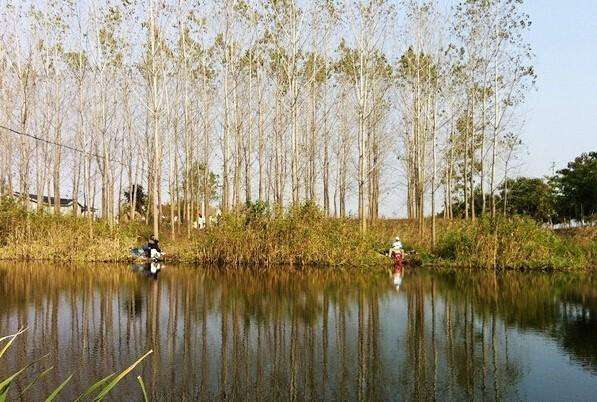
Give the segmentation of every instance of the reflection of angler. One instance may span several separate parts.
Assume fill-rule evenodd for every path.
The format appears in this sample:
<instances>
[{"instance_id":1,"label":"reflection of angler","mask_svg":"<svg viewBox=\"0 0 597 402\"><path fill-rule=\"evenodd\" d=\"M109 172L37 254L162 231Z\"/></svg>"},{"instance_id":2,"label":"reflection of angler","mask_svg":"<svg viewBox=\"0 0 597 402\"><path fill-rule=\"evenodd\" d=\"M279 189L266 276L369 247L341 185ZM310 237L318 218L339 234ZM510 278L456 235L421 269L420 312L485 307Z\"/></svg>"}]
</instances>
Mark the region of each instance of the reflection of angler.
<instances>
[{"instance_id":1,"label":"reflection of angler","mask_svg":"<svg viewBox=\"0 0 597 402\"><path fill-rule=\"evenodd\" d=\"M151 262L150 265L150 273L157 276L157 274L161 269L161 264L160 264L156 262Z\"/></svg>"},{"instance_id":2,"label":"reflection of angler","mask_svg":"<svg viewBox=\"0 0 597 402\"><path fill-rule=\"evenodd\" d=\"M398 292L402 283L404 271L403 267L399 266L401 267L395 267L392 277L393 277L393 284Z\"/></svg>"},{"instance_id":3,"label":"reflection of angler","mask_svg":"<svg viewBox=\"0 0 597 402\"><path fill-rule=\"evenodd\" d=\"M150 278L157 279L158 275L162 268L162 264L158 262L152 261L151 263L141 264L133 264L131 267L132 269L141 273Z\"/></svg>"}]
</instances>

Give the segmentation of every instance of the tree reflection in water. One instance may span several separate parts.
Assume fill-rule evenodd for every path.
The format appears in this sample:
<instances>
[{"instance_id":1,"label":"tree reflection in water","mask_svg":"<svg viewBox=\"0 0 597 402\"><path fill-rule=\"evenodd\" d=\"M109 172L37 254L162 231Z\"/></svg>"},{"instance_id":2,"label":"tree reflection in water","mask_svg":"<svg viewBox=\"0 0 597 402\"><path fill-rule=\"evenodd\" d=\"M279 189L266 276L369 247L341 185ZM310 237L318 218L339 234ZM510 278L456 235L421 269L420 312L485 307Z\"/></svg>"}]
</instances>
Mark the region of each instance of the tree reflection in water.
<instances>
[{"instance_id":1,"label":"tree reflection in water","mask_svg":"<svg viewBox=\"0 0 597 402\"><path fill-rule=\"evenodd\" d=\"M29 331L0 367L0 377L50 351L54 371L36 385L36 392L45 395L73 371L75 375L68 398L92 382L128 364L148 349L155 350L141 370L153 400L285 400L508 399L517 395L519 385L531 368L520 355L519 337L529 331L557 341L568 355L594 374L597 352L592 335L596 333L597 286L591 275L569 275L441 273L422 270L405 273L398 293L392 276L339 271L237 270L173 267L162 270L157 279L125 266L60 267L36 265L5 266L0 266L0 335L28 325ZM118 386L118 399L134 399L140 396L133 376ZM14 391L16 395L28 381L23 381Z\"/></svg>"}]
</instances>

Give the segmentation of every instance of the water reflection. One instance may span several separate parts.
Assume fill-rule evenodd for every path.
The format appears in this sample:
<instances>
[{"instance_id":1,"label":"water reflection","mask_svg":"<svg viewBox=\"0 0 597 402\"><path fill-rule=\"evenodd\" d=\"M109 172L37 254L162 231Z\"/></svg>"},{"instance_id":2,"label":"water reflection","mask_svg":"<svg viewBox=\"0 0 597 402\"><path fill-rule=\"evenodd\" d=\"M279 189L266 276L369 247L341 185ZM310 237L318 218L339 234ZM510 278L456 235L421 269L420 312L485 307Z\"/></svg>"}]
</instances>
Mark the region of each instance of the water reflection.
<instances>
[{"instance_id":1,"label":"water reflection","mask_svg":"<svg viewBox=\"0 0 597 402\"><path fill-rule=\"evenodd\" d=\"M400 290L400 286L402 285L403 275L404 277L404 271L405 271L403 266L397 266L393 268L392 277L392 282L397 292Z\"/></svg>"},{"instance_id":2,"label":"water reflection","mask_svg":"<svg viewBox=\"0 0 597 402\"><path fill-rule=\"evenodd\" d=\"M141 371L153 399L166 400L288 400L508 399L519 398L541 399L547 380L538 374L545 363L578 381L575 396L588 399L597 391L595 342L597 291L595 279L588 275L557 275L440 273L421 270L386 274L362 274L338 271L240 270L219 270L181 267L119 266L63 267L0 265L0 335L28 325L30 331L0 365L0 377L49 351L54 372L35 386L37 395L46 395L70 373L76 374L66 396L71 398L96 379L126 366L149 349L155 350ZM141 396L133 376L118 387L118 400L132 400Z\"/></svg>"},{"instance_id":3,"label":"water reflection","mask_svg":"<svg viewBox=\"0 0 597 402\"><path fill-rule=\"evenodd\" d=\"M161 272L163 265L161 262L152 261L147 263L137 264L132 264L131 267L132 270L152 279L157 280L159 272Z\"/></svg>"}]
</instances>

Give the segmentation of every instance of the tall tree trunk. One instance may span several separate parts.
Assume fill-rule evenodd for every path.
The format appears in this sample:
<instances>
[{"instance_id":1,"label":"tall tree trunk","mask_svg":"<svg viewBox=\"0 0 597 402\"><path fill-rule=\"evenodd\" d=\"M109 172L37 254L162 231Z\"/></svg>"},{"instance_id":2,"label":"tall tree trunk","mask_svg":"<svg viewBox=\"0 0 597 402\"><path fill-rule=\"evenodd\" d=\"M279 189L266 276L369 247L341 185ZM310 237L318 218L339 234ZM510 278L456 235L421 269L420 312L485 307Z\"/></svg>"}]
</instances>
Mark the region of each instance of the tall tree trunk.
<instances>
[{"instance_id":1,"label":"tall tree trunk","mask_svg":"<svg viewBox=\"0 0 597 402\"><path fill-rule=\"evenodd\" d=\"M432 248L435 248L436 242L436 207L435 209L436 185L437 164L436 157L436 137L437 123L436 119L437 109L436 92L437 94L437 82L434 87L432 118L432 171L431 194L431 204L432 226Z\"/></svg>"},{"instance_id":2,"label":"tall tree trunk","mask_svg":"<svg viewBox=\"0 0 597 402\"><path fill-rule=\"evenodd\" d=\"M474 185L476 156L476 141L475 134L476 136L475 115L475 105L476 107L475 93L473 92L471 103L471 114L470 118L471 132L470 136L471 140L471 144L470 167L471 165L469 181L470 179L470 195L471 199L470 204L471 214L471 218L474 222L476 218L475 203L475 190ZM473 88L474 91L474 85Z\"/></svg>"},{"instance_id":3,"label":"tall tree trunk","mask_svg":"<svg viewBox=\"0 0 597 402\"><path fill-rule=\"evenodd\" d=\"M252 103L253 95L253 53L251 52L249 56L249 66L248 89L247 104L248 120L248 124L246 136L246 144L244 154L245 169L244 173L245 177L245 203L248 204L251 202L252 194L252 184L251 179L252 175L251 170L252 162L251 164L252 156L252 141L253 119Z\"/></svg>"},{"instance_id":4,"label":"tall tree trunk","mask_svg":"<svg viewBox=\"0 0 597 402\"><path fill-rule=\"evenodd\" d=\"M497 143L498 133L499 116L499 106L498 83L497 60L496 58L494 69L494 86L493 90L494 94L494 120L493 124L492 147L491 174L490 184L491 206L491 215L494 219L496 215L495 179L496 171Z\"/></svg>"},{"instance_id":5,"label":"tall tree trunk","mask_svg":"<svg viewBox=\"0 0 597 402\"><path fill-rule=\"evenodd\" d=\"M327 216L330 216L331 212L330 207L330 190L329 186L330 182L330 168L329 145L329 138L330 134L328 128L328 114L326 110L323 117L323 130L322 134L323 138L323 156L322 177L323 207ZM323 107L326 108L327 104L327 85L325 85L323 91ZM326 57L324 74L327 78L328 62Z\"/></svg>"},{"instance_id":6,"label":"tall tree trunk","mask_svg":"<svg viewBox=\"0 0 597 402\"><path fill-rule=\"evenodd\" d=\"M470 94L467 102L466 123L465 133L464 140L464 168L463 179L464 201L464 215L465 219L469 219L469 194L468 190L469 158L469 142L470 124L469 120L470 100Z\"/></svg>"},{"instance_id":7,"label":"tall tree trunk","mask_svg":"<svg viewBox=\"0 0 597 402\"><path fill-rule=\"evenodd\" d=\"M224 118L223 141L222 189L222 211L227 212L230 206L229 167L228 165L230 157L229 141L230 129L229 78L230 73L231 53L230 46L228 42L229 38L228 32L229 28L229 13L228 4L226 4L226 25L224 45L225 47L224 74L223 80L224 104Z\"/></svg>"},{"instance_id":8,"label":"tall tree trunk","mask_svg":"<svg viewBox=\"0 0 597 402\"><path fill-rule=\"evenodd\" d=\"M258 70L258 104L257 109L258 117L257 115L258 131L258 178L259 182L258 189L258 197L259 201L265 201L265 187L266 183L264 175L265 175L265 139L263 115L263 85L261 81L261 75Z\"/></svg>"},{"instance_id":9,"label":"tall tree trunk","mask_svg":"<svg viewBox=\"0 0 597 402\"><path fill-rule=\"evenodd\" d=\"M206 226L209 226L209 217L210 215L209 206L212 196L210 162L211 142L209 116L211 107L208 90L208 74L205 57L203 59L203 72L202 76L203 98L204 111L203 116L203 132L204 136L203 159L204 168L203 185L203 218L204 216Z\"/></svg>"},{"instance_id":10,"label":"tall tree trunk","mask_svg":"<svg viewBox=\"0 0 597 402\"><path fill-rule=\"evenodd\" d=\"M152 203L153 233L156 238L159 238L159 161L159 151L160 147L159 128L158 98L158 73L156 66L157 53L155 33L156 32L154 10L154 5L153 0L150 4L150 28L151 64L152 68L151 75L151 103L153 138L153 161L152 166L153 170L152 175Z\"/></svg>"}]
</instances>

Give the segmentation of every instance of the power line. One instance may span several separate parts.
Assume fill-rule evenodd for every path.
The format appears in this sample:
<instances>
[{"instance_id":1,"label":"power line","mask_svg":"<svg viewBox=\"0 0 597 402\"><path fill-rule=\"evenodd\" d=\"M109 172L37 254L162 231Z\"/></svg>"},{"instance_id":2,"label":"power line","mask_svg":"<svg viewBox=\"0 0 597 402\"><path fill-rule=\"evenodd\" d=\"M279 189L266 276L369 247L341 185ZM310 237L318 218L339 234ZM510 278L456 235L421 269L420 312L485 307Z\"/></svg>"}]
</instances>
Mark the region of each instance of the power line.
<instances>
[{"instance_id":1,"label":"power line","mask_svg":"<svg viewBox=\"0 0 597 402\"><path fill-rule=\"evenodd\" d=\"M129 166L121 161L113 159L94 153L85 151L75 147L46 139L27 133L16 130L6 126L0 125L0 128L4 129L14 134L30 138L40 142L46 143L55 146L60 147L74 151L80 153L84 155L92 156L123 165L124 166Z\"/></svg>"}]
</instances>

